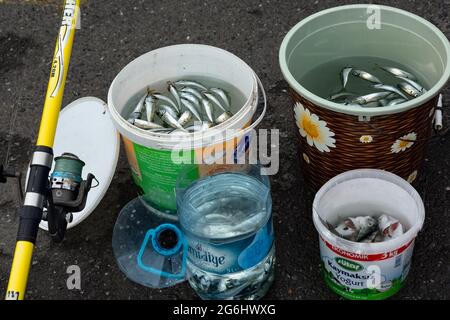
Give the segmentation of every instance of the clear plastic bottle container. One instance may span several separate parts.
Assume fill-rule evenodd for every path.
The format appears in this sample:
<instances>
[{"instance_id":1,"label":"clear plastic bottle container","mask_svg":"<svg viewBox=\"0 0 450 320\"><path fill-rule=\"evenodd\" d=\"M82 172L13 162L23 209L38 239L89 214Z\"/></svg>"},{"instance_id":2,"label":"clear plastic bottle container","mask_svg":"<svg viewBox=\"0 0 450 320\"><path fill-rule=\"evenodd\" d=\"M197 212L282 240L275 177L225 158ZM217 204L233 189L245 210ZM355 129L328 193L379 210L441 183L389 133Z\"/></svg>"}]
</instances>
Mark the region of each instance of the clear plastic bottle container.
<instances>
[{"instance_id":1,"label":"clear plastic bottle container","mask_svg":"<svg viewBox=\"0 0 450 320\"><path fill-rule=\"evenodd\" d=\"M203 178L194 182L177 194L177 201L180 224L187 242L187 277L191 286L202 299L258 299L264 296L272 283L274 278L275 254L272 218L272 202L268 178L264 176L257 177L244 172L225 172Z\"/></svg>"}]
</instances>

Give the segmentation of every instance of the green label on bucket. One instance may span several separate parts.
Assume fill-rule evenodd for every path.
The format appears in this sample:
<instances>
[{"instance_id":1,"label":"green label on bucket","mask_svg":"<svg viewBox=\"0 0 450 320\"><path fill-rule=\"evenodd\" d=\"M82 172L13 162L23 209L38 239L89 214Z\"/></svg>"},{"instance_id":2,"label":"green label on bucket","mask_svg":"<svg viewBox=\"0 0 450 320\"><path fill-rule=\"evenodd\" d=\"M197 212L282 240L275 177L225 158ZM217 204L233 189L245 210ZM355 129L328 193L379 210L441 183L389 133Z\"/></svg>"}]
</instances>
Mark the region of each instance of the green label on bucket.
<instances>
[{"instance_id":1,"label":"green label on bucket","mask_svg":"<svg viewBox=\"0 0 450 320\"><path fill-rule=\"evenodd\" d=\"M172 152L167 150L158 150L139 145L134 143L134 151L141 176L133 172L133 178L136 184L141 188L141 192L145 194L145 198L160 209L167 210L176 211L176 196L175 189L177 180L180 173L187 165L183 164L174 163L172 159ZM191 170L192 181L199 177L197 171ZM192 152L192 159L194 155L194 150L186 152Z\"/></svg>"},{"instance_id":2,"label":"green label on bucket","mask_svg":"<svg viewBox=\"0 0 450 320\"><path fill-rule=\"evenodd\" d=\"M413 242L408 243L401 247L395 250L378 254L366 254L359 252L350 252L329 243L320 238L320 246L323 275L327 284L333 291L342 296L349 299L364 300L376 300L388 298L400 290L403 285L410 268L413 246Z\"/></svg>"}]
</instances>

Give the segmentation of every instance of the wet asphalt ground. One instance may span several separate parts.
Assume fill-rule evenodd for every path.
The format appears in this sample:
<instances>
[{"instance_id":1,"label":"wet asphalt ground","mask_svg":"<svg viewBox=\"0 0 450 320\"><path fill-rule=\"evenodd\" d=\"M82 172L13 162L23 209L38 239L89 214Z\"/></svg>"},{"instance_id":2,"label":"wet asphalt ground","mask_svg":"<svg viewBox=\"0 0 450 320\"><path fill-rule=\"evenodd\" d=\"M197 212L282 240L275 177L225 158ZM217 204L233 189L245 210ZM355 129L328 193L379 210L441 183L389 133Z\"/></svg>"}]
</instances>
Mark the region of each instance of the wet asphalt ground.
<instances>
[{"instance_id":1,"label":"wet asphalt ground","mask_svg":"<svg viewBox=\"0 0 450 320\"><path fill-rule=\"evenodd\" d=\"M202 43L220 47L236 54L248 63L259 75L268 93L269 109L261 127L281 129L280 172L271 178L274 203L273 209L277 249L276 280L266 297L270 299L334 299L338 298L325 285L319 273L319 256L317 235L312 223L310 202L313 196L304 186L297 158L295 123L292 119L291 103L278 64L278 48L286 32L301 19L320 10L353 1L136 1L84 0L82 8L81 29L77 31L64 98L64 105L83 96L95 96L105 100L110 83L117 73L131 60L153 49L177 43ZM137 190L132 184L124 153L122 151L118 166L108 193L93 214L75 229L70 230L63 244L54 244L43 231L39 234L28 285L27 299L195 299L195 295L187 284L164 290L152 290L130 282L119 270L113 257L111 239L114 222L121 208L136 195ZM36 138L57 30L59 26L62 1L16 1L0 0L0 162L7 161L9 166L25 173ZM396 295L395 299L450 299L450 160L450 135L444 133L441 137L435 137L430 144L425 166L425 176L422 180L419 190L426 204L426 219L424 229L417 241L412 268L405 287ZM18 222L15 218L18 202L14 181L0 185L0 297L5 292L15 241ZM450 1L402 1L379 2L408 10L429 20L450 38ZM69 265L79 265L82 275L81 290L68 290L66 286L66 270ZM446 100L450 102L450 86L444 92ZM450 126L449 116L445 116L444 123L446 127Z\"/></svg>"}]
</instances>

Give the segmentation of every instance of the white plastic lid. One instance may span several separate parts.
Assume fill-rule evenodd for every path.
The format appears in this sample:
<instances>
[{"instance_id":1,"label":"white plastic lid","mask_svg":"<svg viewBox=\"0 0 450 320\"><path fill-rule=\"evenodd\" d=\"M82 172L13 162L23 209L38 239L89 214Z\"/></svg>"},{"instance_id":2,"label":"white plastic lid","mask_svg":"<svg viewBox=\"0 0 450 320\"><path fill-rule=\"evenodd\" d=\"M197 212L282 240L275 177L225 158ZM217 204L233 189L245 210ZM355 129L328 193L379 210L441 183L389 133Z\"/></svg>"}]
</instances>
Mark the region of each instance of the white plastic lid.
<instances>
[{"instance_id":1,"label":"white plastic lid","mask_svg":"<svg viewBox=\"0 0 450 320\"><path fill-rule=\"evenodd\" d=\"M95 179L87 198L86 206L83 211L73 213L73 221L68 224L67 228L72 228L88 217L95 209L103 198L109 187L113 177L117 165L120 148L120 138L106 110L106 103L99 99L94 97L84 97L71 103L60 112L53 150L55 158L65 152L69 152L75 154L85 163L82 174L83 179L86 179L88 173L93 173L100 184L96 187ZM40 226L41 229L48 230L48 225L46 221L41 221Z\"/></svg>"}]
</instances>

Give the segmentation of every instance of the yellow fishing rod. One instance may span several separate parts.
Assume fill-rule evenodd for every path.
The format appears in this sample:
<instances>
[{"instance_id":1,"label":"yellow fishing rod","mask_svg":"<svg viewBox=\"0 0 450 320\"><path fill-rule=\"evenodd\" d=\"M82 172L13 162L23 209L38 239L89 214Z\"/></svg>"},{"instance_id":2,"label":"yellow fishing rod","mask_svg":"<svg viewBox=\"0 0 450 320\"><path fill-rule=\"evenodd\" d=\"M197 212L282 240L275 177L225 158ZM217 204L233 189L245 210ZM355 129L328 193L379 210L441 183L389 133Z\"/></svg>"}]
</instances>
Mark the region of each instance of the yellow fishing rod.
<instances>
[{"instance_id":1,"label":"yellow fishing rod","mask_svg":"<svg viewBox=\"0 0 450 320\"><path fill-rule=\"evenodd\" d=\"M78 16L80 13L79 8L80 0L65 0L62 23L57 40L54 56L52 64L40 127L35 150L30 165L29 174L24 202L20 212L20 220L15 251L6 294L6 300L23 300L25 293L32 256L40 221L42 220L44 204L48 201L49 181L49 175L53 161L53 146L59 114L62 102L65 84L76 26Z\"/></svg>"}]
</instances>

